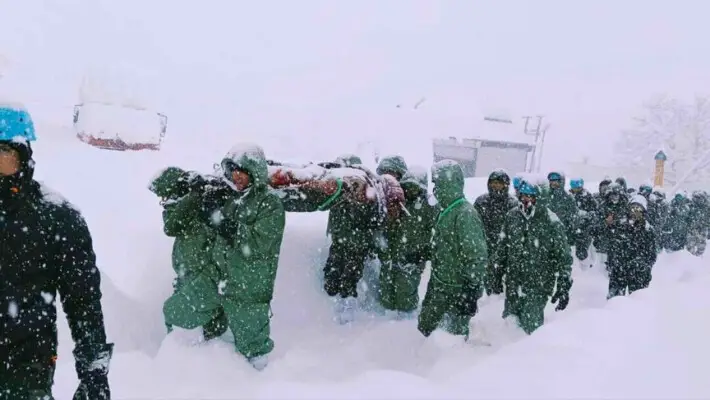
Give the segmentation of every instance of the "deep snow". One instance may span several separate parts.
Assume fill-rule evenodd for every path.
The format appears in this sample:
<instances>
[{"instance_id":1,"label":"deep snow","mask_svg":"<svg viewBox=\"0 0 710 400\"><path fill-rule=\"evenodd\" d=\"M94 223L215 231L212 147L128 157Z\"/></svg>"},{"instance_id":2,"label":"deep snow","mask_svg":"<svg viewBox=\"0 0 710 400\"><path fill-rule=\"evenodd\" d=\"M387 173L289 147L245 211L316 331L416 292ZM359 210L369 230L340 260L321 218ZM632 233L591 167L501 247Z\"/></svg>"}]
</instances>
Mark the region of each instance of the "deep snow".
<instances>
[{"instance_id":1,"label":"deep snow","mask_svg":"<svg viewBox=\"0 0 710 400\"><path fill-rule=\"evenodd\" d=\"M651 288L628 297L606 301L606 278L598 266L587 270L576 264L570 305L565 312L556 313L548 306L547 324L528 338L509 321L501 320L502 300L497 297L481 299L481 313L473 320L474 332L480 342L489 341L491 346L456 345L439 333L426 342L416 330L415 321L389 321L380 315L363 313L351 328L333 323L330 302L319 287L319 270L326 256L325 213L288 215L273 305L273 336L277 345L268 368L262 374L255 371L223 341L206 344L196 344L199 332L178 330L166 339L161 314L162 302L170 293L173 274L170 264L171 240L163 235L159 202L146 188L155 172L171 163L208 172L227 150L216 145L199 147L168 143L161 152L113 152L91 148L60 129L40 133L36 146L37 176L73 202L83 212L92 232L99 265L103 273L104 308L109 339L117 344L110 377L114 399L157 398L274 398L366 399L371 398L431 399L436 398L710 398L710 384L705 373L710 350L707 340L710 335L707 261L684 254L661 255ZM70 399L76 384L68 328L62 318L55 392L58 399ZM485 189L485 181L467 181L467 194L471 200ZM264 143L267 153L274 143Z\"/></svg>"}]
</instances>

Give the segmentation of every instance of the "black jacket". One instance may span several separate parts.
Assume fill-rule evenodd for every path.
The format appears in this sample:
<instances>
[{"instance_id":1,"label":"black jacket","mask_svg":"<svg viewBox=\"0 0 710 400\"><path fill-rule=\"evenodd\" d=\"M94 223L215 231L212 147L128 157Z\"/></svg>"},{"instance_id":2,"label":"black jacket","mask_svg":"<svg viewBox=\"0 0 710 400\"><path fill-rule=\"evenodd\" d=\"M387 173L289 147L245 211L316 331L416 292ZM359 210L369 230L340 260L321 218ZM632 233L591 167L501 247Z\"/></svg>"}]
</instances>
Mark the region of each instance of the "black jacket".
<instances>
[{"instance_id":1,"label":"black jacket","mask_svg":"<svg viewBox=\"0 0 710 400\"><path fill-rule=\"evenodd\" d=\"M494 253L500 237L507 213L512 209L518 206L518 201L513 197L509 195L499 196L492 196L489 192L480 196L475 200L474 205L482 220L486 237L487 247L490 254Z\"/></svg>"},{"instance_id":2,"label":"black jacket","mask_svg":"<svg viewBox=\"0 0 710 400\"><path fill-rule=\"evenodd\" d=\"M101 303L100 274L96 266L91 236L84 220L79 211L66 201L54 195L44 195L38 182L32 181L20 194L0 203L0 381L10 379L26 370L28 365L49 363L56 354L57 340L56 315L56 294L60 296L69 324L75 345L74 353L77 360L77 369L81 377L81 366L96 360L97 355L111 348L107 345Z\"/></svg>"}]
</instances>

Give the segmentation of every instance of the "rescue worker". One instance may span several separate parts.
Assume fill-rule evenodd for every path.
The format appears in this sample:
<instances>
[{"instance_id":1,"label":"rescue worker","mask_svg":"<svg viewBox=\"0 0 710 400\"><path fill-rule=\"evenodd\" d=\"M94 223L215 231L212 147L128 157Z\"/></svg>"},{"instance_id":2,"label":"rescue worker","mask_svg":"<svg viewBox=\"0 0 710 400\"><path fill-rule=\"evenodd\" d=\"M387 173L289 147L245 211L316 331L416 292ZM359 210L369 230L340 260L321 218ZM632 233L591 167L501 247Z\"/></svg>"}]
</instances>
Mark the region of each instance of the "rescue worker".
<instances>
[{"instance_id":1,"label":"rescue worker","mask_svg":"<svg viewBox=\"0 0 710 400\"><path fill-rule=\"evenodd\" d=\"M476 210L464 197L464 173L460 165L453 160L441 160L432 166L432 180L434 187L434 193L440 209L435 225L432 242L432 272L418 320L418 329L426 338L440 326L449 333L467 338L469 334L469 321L478 311L477 301L482 296L488 259L483 225Z\"/></svg>"},{"instance_id":2,"label":"rescue worker","mask_svg":"<svg viewBox=\"0 0 710 400\"><path fill-rule=\"evenodd\" d=\"M530 334L544 324L544 311L548 300L557 304L556 311L563 311L569 303L569 293L572 285L571 268L573 261L570 248L567 244L564 225L555 214L541 204L537 204L539 189L533 185L525 182L520 186L519 206L508 212L502 229L501 240L493 257L493 262L496 268L501 270L505 287L505 302L503 318L510 316L516 317L519 325L526 333Z\"/></svg>"}]
</instances>

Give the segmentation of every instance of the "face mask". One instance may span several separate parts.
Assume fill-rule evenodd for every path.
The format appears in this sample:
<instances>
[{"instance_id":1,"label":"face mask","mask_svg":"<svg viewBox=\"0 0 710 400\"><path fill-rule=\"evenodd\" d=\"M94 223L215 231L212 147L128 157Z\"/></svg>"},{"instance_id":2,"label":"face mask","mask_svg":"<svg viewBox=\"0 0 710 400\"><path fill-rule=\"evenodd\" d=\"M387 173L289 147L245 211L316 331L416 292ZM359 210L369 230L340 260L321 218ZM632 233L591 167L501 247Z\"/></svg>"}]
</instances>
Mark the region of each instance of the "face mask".
<instances>
[{"instance_id":1,"label":"face mask","mask_svg":"<svg viewBox=\"0 0 710 400\"><path fill-rule=\"evenodd\" d=\"M521 196L519 200L520 200L520 207L524 214L529 215L533 212L536 203L536 199L533 197L525 196Z\"/></svg>"}]
</instances>

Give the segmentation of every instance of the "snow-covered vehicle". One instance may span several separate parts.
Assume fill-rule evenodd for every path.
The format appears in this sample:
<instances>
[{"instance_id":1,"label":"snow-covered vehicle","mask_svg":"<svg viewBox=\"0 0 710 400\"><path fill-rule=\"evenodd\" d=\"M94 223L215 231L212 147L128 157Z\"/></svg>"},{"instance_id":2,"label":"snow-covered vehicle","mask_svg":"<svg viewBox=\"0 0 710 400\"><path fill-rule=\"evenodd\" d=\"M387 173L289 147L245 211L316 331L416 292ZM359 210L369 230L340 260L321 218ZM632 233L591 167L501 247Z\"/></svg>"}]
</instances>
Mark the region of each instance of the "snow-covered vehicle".
<instances>
[{"instance_id":1,"label":"snow-covered vehicle","mask_svg":"<svg viewBox=\"0 0 710 400\"><path fill-rule=\"evenodd\" d=\"M128 150L159 150L162 140L167 132L167 116L141 107L98 102L85 102L75 106L73 124L77 136L81 141L98 148L123 151Z\"/></svg>"}]
</instances>

